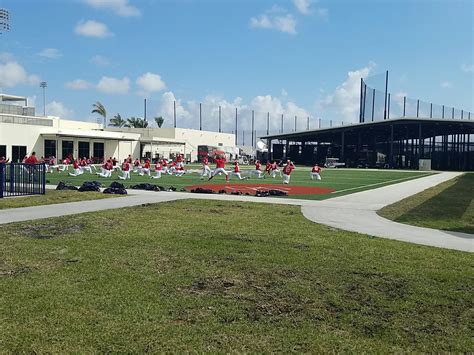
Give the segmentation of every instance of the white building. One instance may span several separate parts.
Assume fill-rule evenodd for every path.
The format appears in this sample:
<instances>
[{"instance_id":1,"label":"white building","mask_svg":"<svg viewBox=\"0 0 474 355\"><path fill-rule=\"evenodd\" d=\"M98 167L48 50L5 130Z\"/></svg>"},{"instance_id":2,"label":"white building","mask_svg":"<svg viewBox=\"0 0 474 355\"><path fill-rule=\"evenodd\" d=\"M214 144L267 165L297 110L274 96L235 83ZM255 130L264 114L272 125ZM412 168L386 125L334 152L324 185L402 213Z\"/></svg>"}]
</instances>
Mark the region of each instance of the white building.
<instances>
[{"instance_id":1,"label":"white building","mask_svg":"<svg viewBox=\"0 0 474 355\"><path fill-rule=\"evenodd\" d=\"M216 147L230 153L235 151L235 135L231 134L178 128L147 128L143 129L127 128L108 128L104 130L102 124L62 119L54 116L41 117L35 116L34 107L28 107L26 97L0 94L0 156L9 157L13 162L21 161L23 157L35 151L38 157L42 156L47 157L54 156L61 159L71 154L75 157L93 157L100 160L106 157L115 157L120 160L126 158L130 153L134 158L141 157L163 157L168 158L172 157L177 153L183 153L188 161L198 161L198 146L207 146Z\"/></svg>"}]
</instances>

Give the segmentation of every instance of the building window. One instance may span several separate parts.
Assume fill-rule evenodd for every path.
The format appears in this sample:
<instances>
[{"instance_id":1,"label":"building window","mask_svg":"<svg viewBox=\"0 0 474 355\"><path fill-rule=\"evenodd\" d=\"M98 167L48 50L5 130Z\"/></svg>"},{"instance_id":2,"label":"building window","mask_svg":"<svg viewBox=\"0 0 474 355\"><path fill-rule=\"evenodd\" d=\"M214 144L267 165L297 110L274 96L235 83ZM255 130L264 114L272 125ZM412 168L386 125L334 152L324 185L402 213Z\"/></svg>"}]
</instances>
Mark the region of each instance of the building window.
<instances>
[{"instance_id":1,"label":"building window","mask_svg":"<svg viewBox=\"0 0 474 355\"><path fill-rule=\"evenodd\" d=\"M16 163L21 162L26 155L27 147L25 146L12 146L12 157L11 161Z\"/></svg>"},{"instance_id":2,"label":"building window","mask_svg":"<svg viewBox=\"0 0 474 355\"><path fill-rule=\"evenodd\" d=\"M83 142L79 141L78 144L78 157L80 158L85 157L89 158L90 156L90 143L88 142Z\"/></svg>"},{"instance_id":3,"label":"building window","mask_svg":"<svg viewBox=\"0 0 474 355\"><path fill-rule=\"evenodd\" d=\"M0 157L6 157L6 145L0 145Z\"/></svg>"},{"instance_id":4,"label":"building window","mask_svg":"<svg viewBox=\"0 0 474 355\"><path fill-rule=\"evenodd\" d=\"M62 159L64 159L68 157L70 158L73 157L73 141L62 141Z\"/></svg>"},{"instance_id":5,"label":"building window","mask_svg":"<svg viewBox=\"0 0 474 355\"><path fill-rule=\"evenodd\" d=\"M103 161L104 157L104 143L93 142L93 155L95 162L97 162L98 163Z\"/></svg>"},{"instance_id":6,"label":"building window","mask_svg":"<svg viewBox=\"0 0 474 355\"><path fill-rule=\"evenodd\" d=\"M48 157L56 156L56 140L45 140L44 143L44 154L45 158L50 158Z\"/></svg>"}]
</instances>

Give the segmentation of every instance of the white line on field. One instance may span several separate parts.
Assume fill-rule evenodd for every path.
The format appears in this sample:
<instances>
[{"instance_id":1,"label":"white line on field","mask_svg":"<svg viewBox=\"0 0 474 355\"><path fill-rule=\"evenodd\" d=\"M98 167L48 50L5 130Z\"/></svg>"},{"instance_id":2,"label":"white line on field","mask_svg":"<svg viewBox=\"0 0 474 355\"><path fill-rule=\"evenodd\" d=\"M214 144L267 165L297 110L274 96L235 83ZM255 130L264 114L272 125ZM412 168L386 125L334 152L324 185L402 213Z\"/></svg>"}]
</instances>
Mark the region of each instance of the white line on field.
<instances>
[{"instance_id":1,"label":"white line on field","mask_svg":"<svg viewBox=\"0 0 474 355\"><path fill-rule=\"evenodd\" d=\"M376 183L367 185L363 185L358 187L354 187L346 189L333 191L332 194L337 193L349 191L374 186L385 184L389 184L395 182L411 179L415 178L413 176L409 176L411 177L408 177L392 180Z\"/></svg>"}]
</instances>

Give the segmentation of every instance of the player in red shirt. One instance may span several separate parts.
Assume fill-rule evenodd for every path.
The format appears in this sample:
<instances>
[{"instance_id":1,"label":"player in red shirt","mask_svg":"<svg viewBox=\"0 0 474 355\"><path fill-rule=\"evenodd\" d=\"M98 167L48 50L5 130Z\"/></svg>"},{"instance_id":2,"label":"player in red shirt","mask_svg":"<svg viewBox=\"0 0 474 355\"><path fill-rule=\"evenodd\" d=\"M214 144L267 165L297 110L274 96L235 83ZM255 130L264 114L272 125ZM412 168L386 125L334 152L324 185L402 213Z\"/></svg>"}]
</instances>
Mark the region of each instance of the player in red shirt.
<instances>
[{"instance_id":1,"label":"player in red shirt","mask_svg":"<svg viewBox=\"0 0 474 355\"><path fill-rule=\"evenodd\" d=\"M262 171L261 170L261 162L258 160L256 160L255 165L255 170L251 170L250 173L250 174L257 175L257 178L263 178L265 177Z\"/></svg>"},{"instance_id":2,"label":"player in red shirt","mask_svg":"<svg viewBox=\"0 0 474 355\"><path fill-rule=\"evenodd\" d=\"M155 176L151 176L151 178L157 179L161 178L161 174L163 170L162 162L160 159L155 165Z\"/></svg>"},{"instance_id":3,"label":"player in red shirt","mask_svg":"<svg viewBox=\"0 0 474 355\"><path fill-rule=\"evenodd\" d=\"M112 176L113 165L111 160L107 160L102 166L101 169L101 173L96 174L101 177L108 178Z\"/></svg>"},{"instance_id":4,"label":"player in red shirt","mask_svg":"<svg viewBox=\"0 0 474 355\"><path fill-rule=\"evenodd\" d=\"M162 164L163 170L162 168L163 173L169 174L168 163L167 159L163 158L165 159L162 159Z\"/></svg>"},{"instance_id":5,"label":"player in red shirt","mask_svg":"<svg viewBox=\"0 0 474 355\"><path fill-rule=\"evenodd\" d=\"M289 160L287 160L287 162L284 167L283 170L283 183L285 184L289 184L290 180L290 176L292 172L295 168L294 164Z\"/></svg>"},{"instance_id":6,"label":"player in red shirt","mask_svg":"<svg viewBox=\"0 0 474 355\"><path fill-rule=\"evenodd\" d=\"M139 173L141 171L142 167L141 163L139 159L136 159L133 164L134 165L134 169L133 172L135 173Z\"/></svg>"},{"instance_id":7,"label":"player in red shirt","mask_svg":"<svg viewBox=\"0 0 474 355\"><path fill-rule=\"evenodd\" d=\"M38 159L36 158L36 154L37 153L33 152L32 153L29 157L28 156L24 162L26 164L27 164L31 165L36 164L38 163Z\"/></svg>"},{"instance_id":8,"label":"player in red shirt","mask_svg":"<svg viewBox=\"0 0 474 355\"><path fill-rule=\"evenodd\" d=\"M147 159L141 170L139 174L141 176L145 175L149 175L150 177L150 173L151 167L150 160Z\"/></svg>"},{"instance_id":9,"label":"player in red shirt","mask_svg":"<svg viewBox=\"0 0 474 355\"><path fill-rule=\"evenodd\" d=\"M239 180L243 180L247 178L246 177L242 177L241 174L241 172L238 161L237 161L235 162L234 163L234 167L232 172L231 173L232 176L236 176Z\"/></svg>"},{"instance_id":10,"label":"player in red shirt","mask_svg":"<svg viewBox=\"0 0 474 355\"><path fill-rule=\"evenodd\" d=\"M122 172L122 176L119 176L119 179L125 180L127 179L131 179L130 172L130 164L129 159L124 159L124 161L122 164L121 168Z\"/></svg>"},{"instance_id":11,"label":"player in red shirt","mask_svg":"<svg viewBox=\"0 0 474 355\"><path fill-rule=\"evenodd\" d=\"M226 177L226 182L230 181L229 180L229 176L226 170L225 171L225 166L226 160L225 156L221 155L217 155L215 159L216 165L216 167L212 173L208 180L209 181L216 175L220 173L223 173Z\"/></svg>"},{"instance_id":12,"label":"player in red shirt","mask_svg":"<svg viewBox=\"0 0 474 355\"><path fill-rule=\"evenodd\" d=\"M83 171L76 159L74 159L73 162L73 167L74 171L73 173L69 173L70 176L78 176L83 174Z\"/></svg>"},{"instance_id":13,"label":"player in red shirt","mask_svg":"<svg viewBox=\"0 0 474 355\"><path fill-rule=\"evenodd\" d=\"M186 171L183 166L177 166L174 173L175 176L179 177L183 176L186 172Z\"/></svg>"},{"instance_id":14,"label":"player in red shirt","mask_svg":"<svg viewBox=\"0 0 474 355\"><path fill-rule=\"evenodd\" d=\"M269 176L270 175L271 169L271 162L267 160L265 170L265 174L266 172Z\"/></svg>"},{"instance_id":15,"label":"player in red shirt","mask_svg":"<svg viewBox=\"0 0 474 355\"><path fill-rule=\"evenodd\" d=\"M204 156L202 159L202 168L201 179L202 179L206 176L210 177L212 173L211 169L209 167L209 160L207 156Z\"/></svg>"},{"instance_id":16,"label":"player in red shirt","mask_svg":"<svg viewBox=\"0 0 474 355\"><path fill-rule=\"evenodd\" d=\"M271 170L271 174L272 178L275 178L277 174L278 172L281 178L282 175L281 172L278 168L278 165L274 160L271 164L270 168Z\"/></svg>"},{"instance_id":17,"label":"player in red shirt","mask_svg":"<svg viewBox=\"0 0 474 355\"><path fill-rule=\"evenodd\" d=\"M66 157L67 158L63 159L62 164L58 166L58 171L61 172L69 170L69 168L70 160Z\"/></svg>"},{"instance_id":18,"label":"player in red shirt","mask_svg":"<svg viewBox=\"0 0 474 355\"><path fill-rule=\"evenodd\" d=\"M179 153L178 153L176 157L176 166L179 167L183 167L184 169L184 158L183 154Z\"/></svg>"},{"instance_id":19,"label":"player in red shirt","mask_svg":"<svg viewBox=\"0 0 474 355\"><path fill-rule=\"evenodd\" d=\"M5 164L9 162L9 158L7 159L3 156L1 157L0 158L0 164Z\"/></svg>"},{"instance_id":20,"label":"player in red shirt","mask_svg":"<svg viewBox=\"0 0 474 355\"><path fill-rule=\"evenodd\" d=\"M315 177L317 180L321 180L321 175L320 177L321 169L317 163L313 166L310 176L313 181Z\"/></svg>"}]
</instances>

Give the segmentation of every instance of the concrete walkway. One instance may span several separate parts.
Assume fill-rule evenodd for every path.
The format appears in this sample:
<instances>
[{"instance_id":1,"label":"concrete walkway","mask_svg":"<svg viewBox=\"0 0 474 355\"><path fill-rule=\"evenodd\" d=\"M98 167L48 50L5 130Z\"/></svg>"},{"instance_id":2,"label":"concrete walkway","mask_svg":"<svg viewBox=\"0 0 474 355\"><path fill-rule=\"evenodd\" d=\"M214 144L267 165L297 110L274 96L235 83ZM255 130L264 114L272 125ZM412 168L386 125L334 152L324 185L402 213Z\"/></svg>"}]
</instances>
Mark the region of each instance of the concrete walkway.
<instances>
[{"instance_id":1,"label":"concrete walkway","mask_svg":"<svg viewBox=\"0 0 474 355\"><path fill-rule=\"evenodd\" d=\"M136 206L149 203L156 203L187 199L200 199L238 201L293 205L301 206L303 215L312 221L345 230L357 232L373 236L403 241L412 243L472 252L474 251L474 235L462 233L442 231L397 223L378 216L376 210L455 177L462 173L445 172L426 177L322 201L229 195L207 194L196 194L180 192L153 192L134 190L129 190L129 196L110 199L94 200L42 206L0 210L0 224L77 214L81 213Z\"/></svg>"}]
</instances>

